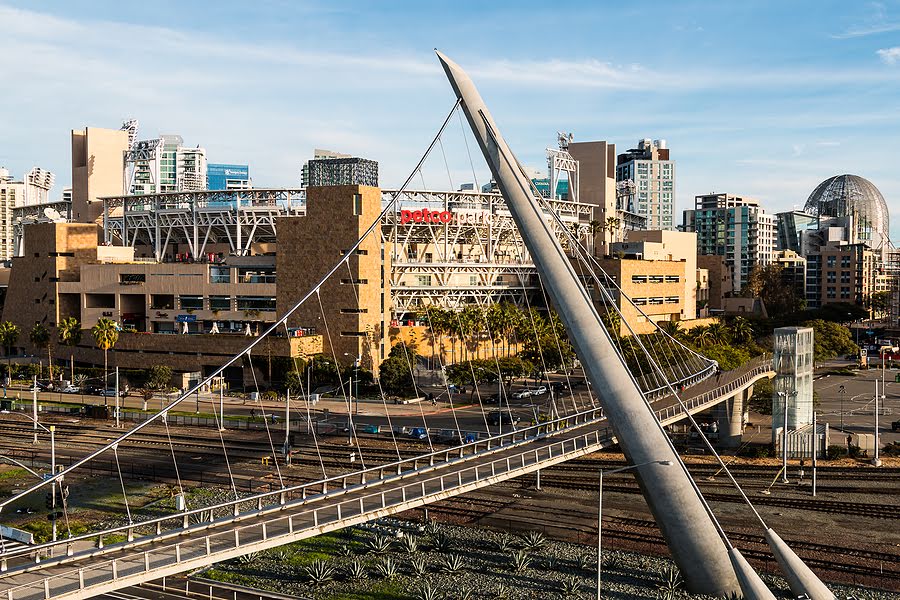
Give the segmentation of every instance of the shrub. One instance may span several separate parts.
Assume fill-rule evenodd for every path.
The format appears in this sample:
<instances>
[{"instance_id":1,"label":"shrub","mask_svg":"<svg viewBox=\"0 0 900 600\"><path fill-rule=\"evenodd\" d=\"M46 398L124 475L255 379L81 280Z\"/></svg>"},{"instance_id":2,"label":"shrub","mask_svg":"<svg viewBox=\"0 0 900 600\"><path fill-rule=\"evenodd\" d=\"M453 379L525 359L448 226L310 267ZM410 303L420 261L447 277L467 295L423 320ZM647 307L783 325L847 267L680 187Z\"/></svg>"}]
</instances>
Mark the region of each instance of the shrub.
<instances>
[{"instance_id":1,"label":"shrub","mask_svg":"<svg viewBox=\"0 0 900 600\"><path fill-rule=\"evenodd\" d=\"M530 556L525 550L518 550L511 553L510 558L510 565L513 571L517 573L521 573L528 570L532 561Z\"/></svg>"},{"instance_id":2,"label":"shrub","mask_svg":"<svg viewBox=\"0 0 900 600\"><path fill-rule=\"evenodd\" d=\"M397 545L402 552L409 554L414 554L418 549L418 542L416 538L411 535L406 535L397 541Z\"/></svg>"},{"instance_id":3,"label":"shrub","mask_svg":"<svg viewBox=\"0 0 900 600\"><path fill-rule=\"evenodd\" d=\"M673 600L678 596L683 582L677 566L673 565L669 565L660 571L661 584L657 586L657 598L664 600Z\"/></svg>"},{"instance_id":4,"label":"shrub","mask_svg":"<svg viewBox=\"0 0 900 600\"><path fill-rule=\"evenodd\" d=\"M440 552L449 552L453 546L453 542L451 538L447 535L443 533L439 533L433 537L432 543L432 547L435 551Z\"/></svg>"},{"instance_id":5,"label":"shrub","mask_svg":"<svg viewBox=\"0 0 900 600\"><path fill-rule=\"evenodd\" d=\"M368 552L374 554L384 554L390 550L392 543L391 539L381 535L378 535L373 538L371 538L365 542L365 547Z\"/></svg>"},{"instance_id":6,"label":"shrub","mask_svg":"<svg viewBox=\"0 0 900 600\"><path fill-rule=\"evenodd\" d=\"M502 552L507 552L513 549L514 544L514 540L510 536L504 535L494 542L495 547Z\"/></svg>"},{"instance_id":7,"label":"shrub","mask_svg":"<svg viewBox=\"0 0 900 600\"><path fill-rule=\"evenodd\" d=\"M425 582L416 592L414 598L417 600L440 600L443 596L438 588L433 587L430 582Z\"/></svg>"},{"instance_id":8,"label":"shrub","mask_svg":"<svg viewBox=\"0 0 900 600\"><path fill-rule=\"evenodd\" d=\"M413 557L410 561L409 565L411 573L419 577L424 576L427 572L427 563L424 558L420 557Z\"/></svg>"},{"instance_id":9,"label":"shrub","mask_svg":"<svg viewBox=\"0 0 900 600\"><path fill-rule=\"evenodd\" d=\"M353 555L353 551L351 547L346 544L342 544L338 550L338 554L343 557L349 557Z\"/></svg>"},{"instance_id":10,"label":"shrub","mask_svg":"<svg viewBox=\"0 0 900 600\"><path fill-rule=\"evenodd\" d=\"M837 460L842 458L847 455L847 451L846 447L839 445L829 445L826 451L826 455L828 460Z\"/></svg>"},{"instance_id":11,"label":"shrub","mask_svg":"<svg viewBox=\"0 0 900 600\"><path fill-rule=\"evenodd\" d=\"M390 557L384 558L375 565L376 572L383 578L387 579L391 579L398 575L399 569L395 560Z\"/></svg>"},{"instance_id":12,"label":"shrub","mask_svg":"<svg viewBox=\"0 0 900 600\"><path fill-rule=\"evenodd\" d=\"M546 545L547 540L544 534L539 531L528 531L520 538L525 549L531 551L537 551Z\"/></svg>"},{"instance_id":13,"label":"shrub","mask_svg":"<svg viewBox=\"0 0 900 600\"><path fill-rule=\"evenodd\" d=\"M427 523L425 524L424 529L425 534L431 536L436 536L439 532L439 526L435 520L429 519Z\"/></svg>"},{"instance_id":14,"label":"shrub","mask_svg":"<svg viewBox=\"0 0 900 600\"><path fill-rule=\"evenodd\" d=\"M308 566L303 567L303 573L309 582L318 587L334 579L335 571L334 566L323 560L316 560Z\"/></svg>"},{"instance_id":15,"label":"shrub","mask_svg":"<svg viewBox=\"0 0 900 600\"><path fill-rule=\"evenodd\" d=\"M442 558L439 562L439 568L442 573L452 574L456 574L464 570L465 566L462 556L456 553L452 553Z\"/></svg>"},{"instance_id":16,"label":"shrub","mask_svg":"<svg viewBox=\"0 0 900 600\"><path fill-rule=\"evenodd\" d=\"M359 560L355 560L348 564L346 573L348 578L352 580L359 580L367 578L367 573L364 564Z\"/></svg>"},{"instance_id":17,"label":"shrub","mask_svg":"<svg viewBox=\"0 0 900 600\"><path fill-rule=\"evenodd\" d=\"M578 595L580 588L580 584L578 578L574 576L570 576L561 582L560 591L563 596L569 597Z\"/></svg>"},{"instance_id":18,"label":"shrub","mask_svg":"<svg viewBox=\"0 0 900 600\"><path fill-rule=\"evenodd\" d=\"M494 598L497 600L509 600L511 592L507 586L501 583L499 584L495 592Z\"/></svg>"}]
</instances>

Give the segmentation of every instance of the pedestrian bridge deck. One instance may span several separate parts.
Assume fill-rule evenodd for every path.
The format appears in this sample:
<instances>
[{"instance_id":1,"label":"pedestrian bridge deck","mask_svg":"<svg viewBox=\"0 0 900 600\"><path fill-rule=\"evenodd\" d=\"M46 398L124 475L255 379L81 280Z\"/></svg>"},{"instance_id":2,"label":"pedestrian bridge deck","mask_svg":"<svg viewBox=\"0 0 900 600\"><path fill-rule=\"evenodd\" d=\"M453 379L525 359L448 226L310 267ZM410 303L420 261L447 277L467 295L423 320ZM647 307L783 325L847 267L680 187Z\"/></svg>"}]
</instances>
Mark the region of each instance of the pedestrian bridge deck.
<instances>
[{"instance_id":1,"label":"pedestrian bridge deck","mask_svg":"<svg viewBox=\"0 0 900 600\"><path fill-rule=\"evenodd\" d=\"M578 457L615 443L615 435L598 408L471 444L338 477L102 532L127 537L127 541L105 546L99 533L1 554L0 600L82 599L263 550L404 511L487 486ZM718 385L684 401L690 413L701 412L745 390L759 379L772 376L771 363L761 361L727 375ZM666 426L686 417L672 396L653 403L660 422Z\"/></svg>"}]
</instances>

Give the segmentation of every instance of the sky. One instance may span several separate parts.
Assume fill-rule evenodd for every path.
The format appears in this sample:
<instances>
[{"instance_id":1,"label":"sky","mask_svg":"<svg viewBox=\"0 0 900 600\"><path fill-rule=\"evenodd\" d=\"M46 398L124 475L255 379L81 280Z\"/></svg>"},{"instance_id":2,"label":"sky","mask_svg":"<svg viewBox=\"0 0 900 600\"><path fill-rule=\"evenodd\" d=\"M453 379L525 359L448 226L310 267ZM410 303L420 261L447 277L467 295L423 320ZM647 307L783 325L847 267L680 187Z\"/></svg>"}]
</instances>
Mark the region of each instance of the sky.
<instances>
[{"instance_id":1,"label":"sky","mask_svg":"<svg viewBox=\"0 0 900 600\"><path fill-rule=\"evenodd\" d=\"M304 1L276 0L192 2L163 0L141 3L101 0L0 0L0 162L18 178L35 165L57 173L56 197L70 181L70 130L88 126L117 128L125 118L138 118L140 139L177 132L189 146L204 146L210 162L248 163L256 187L298 186L300 165L319 147L378 160L383 188L398 187L414 167L456 99L432 51L439 48L469 72L520 162L545 169L545 148L556 145L556 131L573 132L576 141L608 140L623 152L643 138L665 139L677 164L677 223L698 193L725 192L759 198L770 213L801 207L817 183L835 174L852 173L868 178L882 191L893 214L893 238L900 233L900 0L879 2L749 0L745 2L540 2ZM414 187L441 189L489 177L482 158L467 152L461 124L452 120Z\"/></svg>"}]
</instances>

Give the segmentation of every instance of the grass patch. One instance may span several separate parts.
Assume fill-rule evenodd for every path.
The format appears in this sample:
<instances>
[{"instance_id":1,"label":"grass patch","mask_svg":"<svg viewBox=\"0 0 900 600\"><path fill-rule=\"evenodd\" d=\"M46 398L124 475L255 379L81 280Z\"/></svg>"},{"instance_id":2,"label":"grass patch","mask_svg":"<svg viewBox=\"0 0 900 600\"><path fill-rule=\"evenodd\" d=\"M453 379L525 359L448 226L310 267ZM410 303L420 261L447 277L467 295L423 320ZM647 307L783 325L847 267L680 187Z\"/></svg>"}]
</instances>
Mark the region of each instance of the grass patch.
<instances>
[{"instance_id":1,"label":"grass patch","mask_svg":"<svg viewBox=\"0 0 900 600\"><path fill-rule=\"evenodd\" d=\"M345 545L356 547L361 546L360 542L348 539L339 534L324 534L315 537L293 543L283 547L292 555L285 562L292 566L304 566L316 560L328 560L337 556L340 548Z\"/></svg>"},{"instance_id":2,"label":"grass patch","mask_svg":"<svg viewBox=\"0 0 900 600\"><path fill-rule=\"evenodd\" d=\"M396 581L387 581L383 580L372 585L368 591L350 592L342 592L327 596L327 600L399 600L411 597L403 583Z\"/></svg>"},{"instance_id":3,"label":"grass patch","mask_svg":"<svg viewBox=\"0 0 900 600\"><path fill-rule=\"evenodd\" d=\"M33 534L36 543L42 543L51 541L52 537L52 524L45 519L39 519L23 524L20 528ZM78 536L84 534L89 533L89 528L83 523L79 521L70 520L68 529L64 520L58 520L58 539L63 539L68 537L70 528L72 536Z\"/></svg>"},{"instance_id":4,"label":"grass patch","mask_svg":"<svg viewBox=\"0 0 900 600\"><path fill-rule=\"evenodd\" d=\"M259 581L255 577L220 569L213 568L208 570L203 573L204 577L217 581L250 587L259 587Z\"/></svg>"},{"instance_id":5,"label":"grass patch","mask_svg":"<svg viewBox=\"0 0 900 600\"><path fill-rule=\"evenodd\" d=\"M0 481L8 480L31 475L28 471L22 468L14 468L1 472L0 473Z\"/></svg>"}]
</instances>

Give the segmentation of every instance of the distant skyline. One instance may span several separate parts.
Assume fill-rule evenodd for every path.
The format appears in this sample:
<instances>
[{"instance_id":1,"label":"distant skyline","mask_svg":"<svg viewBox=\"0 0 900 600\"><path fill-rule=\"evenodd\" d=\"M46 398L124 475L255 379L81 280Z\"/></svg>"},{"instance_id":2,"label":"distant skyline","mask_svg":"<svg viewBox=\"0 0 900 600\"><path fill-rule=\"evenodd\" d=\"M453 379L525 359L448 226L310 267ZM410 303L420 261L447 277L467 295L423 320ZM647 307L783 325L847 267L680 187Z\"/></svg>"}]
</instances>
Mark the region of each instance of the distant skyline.
<instances>
[{"instance_id":1,"label":"distant skyline","mask_svg":"<svg viewBox=\"0 0 900 600\"><path fill-rule=\"evenodd\" d=\"M126 117L140 119L140 139L178 132L189 146L203 145L211 162L249 164L256 187L299 186L301 164L319 147L378 160L384 188L401 185L455 99L431 50L437 46L471 74L521 162L545 169L544 148L556 145L556 131L571 131L579 141L608 140L622 152L644 137L666 139L678 166L676 223L697 194L726 192L759 198L769 213L800 208L818 183L834 174L853 173L871 180L884 194L892 214L893 239L900 239L900 171L896 147L900 141L900 2L649 2L631 5L590 2L454 2L452 6L415 2L295 2L279 1L188 3L163 0L141 5L101 0L92 2L0 0L4 93L0 94L0 162L18 178L35 165L52 170L58 178L53 198L71 181L69 131L87 126L117 128ZM469 160L458 124L448 133L443 155L433 156L419 185L442 189L489 177L479 154Z\"/></svg>"}]
</instances>

